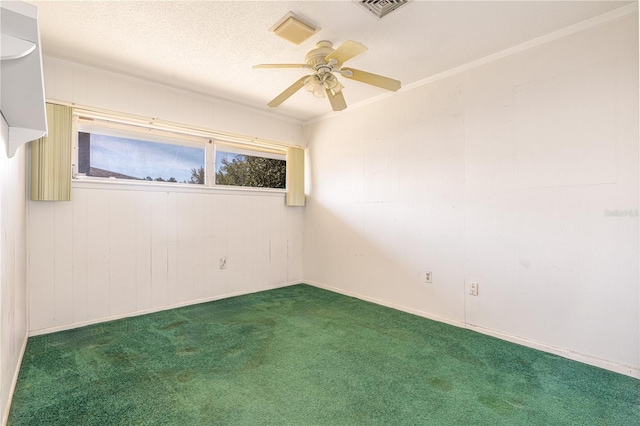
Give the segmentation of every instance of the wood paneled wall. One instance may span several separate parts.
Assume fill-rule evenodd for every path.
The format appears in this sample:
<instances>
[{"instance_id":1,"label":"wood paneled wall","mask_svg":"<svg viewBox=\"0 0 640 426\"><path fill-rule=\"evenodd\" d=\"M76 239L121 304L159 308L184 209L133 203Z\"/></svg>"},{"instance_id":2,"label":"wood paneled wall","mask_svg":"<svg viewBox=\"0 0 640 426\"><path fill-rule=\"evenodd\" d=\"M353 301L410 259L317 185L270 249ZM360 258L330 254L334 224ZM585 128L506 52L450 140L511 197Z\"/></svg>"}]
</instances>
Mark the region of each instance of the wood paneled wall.
<instances>
[{"instance_id":1,"label":"wood paneled wall","mask_svg":"<svg viewBox=\"0 0 640 426\"><path fill-rule=\"evenodd\" d=\"M291 119L286 119L277 116L267 110L259 110L167 87L137 79L116 74L48 57L43 57L43 71L45 83L45 92L47 99L74 103L81 106L87 106L174 122L203 128L270 140L293 145L304 145L301 122Z\"/></svg>"},{"instance_id":2,"label":"wood paneled wall","mask_svg":"<svg viewBox=\"0 0 640 426\"><path fill-rule=\"evenodd\" d=\"M103 319L144 312L275 287L302 280L302 211L284 206L284 194L232 194L84 188L73 188L73 203L46 203L32 202L30 206L30 329L34 331L78 325ZM219 261L226 257L226 267L221 270Z\"/></svg>"},{"instance_id":3,"label":"wood paneled wall","mask_svg":"<svg viewBox=\"0 0 640 426\"><path fill-rule=\"evenodd\" d=\"M302 209L285 207L285 194L137 185L73 182L71 202L29 202L29 274L30 331L35 334L126 315L131 315L284 285L302 280ZM300 123L275 118L267 113L142 81L50 58L44 58L45 89L48 99L154 118L296 145L301 145L302 131ZM220 269L220 259L227 257L226 269Z\"/></svg>"},{"instance_id":4,"label":"wood paneled wall","mask_svg":"<svg viewBox=\"0 0 640 426\"><path fill-rule=\"evenodd\" d=\"M0 116L0 343L0 419L0 423L7 417L11 393L18 374L23 349L27 339L27 258L26 245L27 241L26 182L25 158L30 155L28 145L20 146L12 158L7 158L8 127L4 119Z\"/></svg>"}]
</instances>

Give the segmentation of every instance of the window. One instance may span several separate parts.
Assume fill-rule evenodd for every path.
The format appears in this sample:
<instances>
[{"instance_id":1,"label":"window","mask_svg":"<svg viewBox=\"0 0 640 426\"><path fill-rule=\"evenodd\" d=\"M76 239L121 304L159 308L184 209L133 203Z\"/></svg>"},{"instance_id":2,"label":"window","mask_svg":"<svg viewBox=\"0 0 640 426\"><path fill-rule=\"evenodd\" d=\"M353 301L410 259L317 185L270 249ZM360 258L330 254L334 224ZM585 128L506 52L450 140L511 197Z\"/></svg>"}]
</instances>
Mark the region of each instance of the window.
<instances>
[{"instance_id":1,"label":"window","mask_svg":"<svg viewBox=\"0 0 640 426\"><path fill-rule=\"evenodd\" d=\"M78 174L93 177L195 184L204 185L204 176L205 154L204 145L199 146L190 146L174 141L159 142L157 137L154 141L143 140L138 136L125 137L109 135L104 132L82 132L78 133Z\"/></svg>"},{"instance_id":2,"label":"window","mask_svg":"<svg viewBox=\"0 0 640 426\"><path fill-rule=\"evenodd\" d=\"M238 187L284 191L287 187L287 147L234 136L227 136L201 130L195 130L137 119L129 120L121 117L76 110L74 120L76 140L75 145L74 179L78 180L129 181L146 184L170 183L175 185L186 184L207 187Z\"/></svg>"},{"instance_id":3,"label":"window","mask_svg":"<svg viewBox=\"0 0 640 426\"><path fill-rule=\"evenodd\" d=\"M215 185L286 189L286 152L282 150L259 148L251 149L233 144L225 143L216 143L215 158Z\"/></svg>"}]
</instances>

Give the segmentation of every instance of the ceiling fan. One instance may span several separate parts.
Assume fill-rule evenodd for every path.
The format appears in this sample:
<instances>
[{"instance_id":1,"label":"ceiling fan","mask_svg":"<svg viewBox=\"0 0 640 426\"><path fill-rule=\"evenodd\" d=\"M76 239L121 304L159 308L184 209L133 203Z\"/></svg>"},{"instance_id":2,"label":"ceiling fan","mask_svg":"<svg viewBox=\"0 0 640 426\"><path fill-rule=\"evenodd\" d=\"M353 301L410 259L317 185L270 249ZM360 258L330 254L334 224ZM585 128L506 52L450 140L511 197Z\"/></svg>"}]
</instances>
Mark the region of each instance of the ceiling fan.
<instances>
[{"instance_id":1,"label":"ceiling fan","mask_svg":"<svg viewBox=\"0 0 640 426\"><path fill-rule=\"evenodd\" d=\"M305 57L305 64L264 64L256 65L252 68L305 68L311 70L312 74L302 77L268 103L268 107L277 107L303 87L317 97L325 97L325 92L334 111L344 110L347 106L342 91L344 87L338 80L335 74L339 74L346 78L358 81L392 91L397 91L401 86L401 82L390 78L359 70L342 66L344 62L366 51L367 47L358 42L348 40L334 50L332 43L328 41L321 41L317 43L316 48L308 52Z\"/></svg>"}]
</instances>

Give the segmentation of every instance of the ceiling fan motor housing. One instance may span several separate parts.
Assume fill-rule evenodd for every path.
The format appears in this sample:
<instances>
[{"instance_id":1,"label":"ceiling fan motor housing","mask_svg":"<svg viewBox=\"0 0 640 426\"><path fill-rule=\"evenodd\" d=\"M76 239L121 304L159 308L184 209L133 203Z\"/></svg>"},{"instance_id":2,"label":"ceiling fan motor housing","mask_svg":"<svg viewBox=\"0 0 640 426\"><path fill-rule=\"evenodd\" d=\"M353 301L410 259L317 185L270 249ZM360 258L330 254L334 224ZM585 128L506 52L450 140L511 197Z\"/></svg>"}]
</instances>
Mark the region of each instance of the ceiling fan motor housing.
<instances>
[{"instance_id":1,"label":"ceiling fan motor housing","mask_svg":"<svg viewBox=\"0 0 640 426\"><path fill-rule=\"evenodd\" d=\"M305 56L305 62L311 67L315 68L320 65L321 66L327 64L326 58L330 53L334 51L332 42L326 41L321 41L317 43L316 48L308 52Z\"/></svg>"}]
</instances>

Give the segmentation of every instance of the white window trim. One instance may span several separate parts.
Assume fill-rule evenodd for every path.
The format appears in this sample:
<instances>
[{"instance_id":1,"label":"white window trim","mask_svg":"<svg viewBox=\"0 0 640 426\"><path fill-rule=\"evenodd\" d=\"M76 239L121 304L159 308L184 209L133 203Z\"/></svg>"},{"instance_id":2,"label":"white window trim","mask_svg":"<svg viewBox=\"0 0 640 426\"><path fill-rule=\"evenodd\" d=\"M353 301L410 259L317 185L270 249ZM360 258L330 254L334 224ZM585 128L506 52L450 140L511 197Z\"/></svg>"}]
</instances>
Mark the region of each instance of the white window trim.
<instances>
[{"instance_id":1,"label":"white window trim","mask_svg":"<svg viewBox=\"0 0 640 426\"><path fill-rule=\"evenodd\" d=\"M115 185L134 190L151 190L166 191L170 189L176 192L234 192L285 196L286 188L267 188L219 185L215 184L216 147L233 147L250 155L254 153L259 157L261 153L270 154L267 158L283 158L286 162L286 155L289 145L236 135L191 128L157 120L97 111L84 108L74 108L73 117L73 130L72 185L88 188L107 189ZM78 174L78 132L80 128L89 130L93 127L99 132L113 136L130 136L131 132L139 134L147 141L197 147L204 146L205 154L205 185L121 179L84 176Z\"/></svg>"},{"instance_id":2,"label":"white window trim","mask_svg":"<svg viewBox=\"0 0 640 426\"><path fill-rule=\"evenodd\" d=\"M204 185L199 185L176 183L167 183L152 181L137 181L122 179L112 179L85 177L72 180L72 187L87 189L112 190L123 190L153 192L171 192L190 193L213 194L253 195L274 196L284 198L286 194L282 189L260 188L233 186L224 186L220 185L213 187L208 187Z\"/></svg>"},{"instance_id":3,"label":"white window trim","mask_svg":"<svg viewBox=\"0 0 640 426\"><path fill-rule=\"evenodd\" d=\"M216 151L220 150L225 152L243 155L255 156L257 155L262 157L282 160L286 160L286 149L276 149L257 146L251 146L235 143L231 143L219 140L215 140L214 148Z\"/></svg>"}]
</instances>

